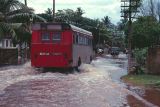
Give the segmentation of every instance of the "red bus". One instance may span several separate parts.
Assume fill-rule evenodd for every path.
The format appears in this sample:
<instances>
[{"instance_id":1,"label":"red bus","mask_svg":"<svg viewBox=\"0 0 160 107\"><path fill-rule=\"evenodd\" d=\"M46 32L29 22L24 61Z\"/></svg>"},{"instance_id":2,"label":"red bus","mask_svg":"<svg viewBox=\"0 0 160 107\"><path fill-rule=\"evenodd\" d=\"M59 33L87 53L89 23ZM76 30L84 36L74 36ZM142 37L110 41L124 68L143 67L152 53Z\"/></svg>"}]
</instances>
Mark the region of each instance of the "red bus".
<instances>
[{"instance_id":1,"label":"red bus","mask_svg":"<svg viewBox=\"0 0 160 107\"><path fill-rule=\"evenodd\" d=\"M44 68L48 67L59 68L63 68L76 67L81 65L81 63L90 63L93 57L93 52L92 41L93 37L91 32L85 30L69 24L65 23L37 23L32 26L32 34L31 53L31 65L35 67L44 67Z\"/></svg>"}]
</instances>

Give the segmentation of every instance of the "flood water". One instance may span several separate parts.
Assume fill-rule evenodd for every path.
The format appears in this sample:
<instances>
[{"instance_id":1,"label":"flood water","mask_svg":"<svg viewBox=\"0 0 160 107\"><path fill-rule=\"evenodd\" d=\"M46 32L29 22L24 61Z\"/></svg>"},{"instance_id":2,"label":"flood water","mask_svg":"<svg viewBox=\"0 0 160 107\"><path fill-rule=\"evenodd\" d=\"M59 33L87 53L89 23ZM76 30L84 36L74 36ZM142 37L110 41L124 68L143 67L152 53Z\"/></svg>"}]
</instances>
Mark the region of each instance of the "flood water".
<instances>
[{"instance_id":1,"label":"flood water","mask_svg":"<svg viewBox=\"0 0 160 107\"><path fill-rule=\"evenodd\" d=\"M66 73L64 69L63 72L48 70L48 72L43 72L43 69L38 69L31 67L29 62L24 65L20 66L14 66L4 67L0 68L0 107L139 107L133 104L140 102L139 105L141 107L157 107L157 106L149 102L141 97L140 95L133 91L129 90L125 84L121 82L120 77L127 74L127 59L126 55L121 54L118 58L114 58L109 55L102 57L98 57L90 64L84 64L79 68L81 72L75 72L77 71ZM133 103L133 99L137 100Z\"/></svg>"}]
</instances>

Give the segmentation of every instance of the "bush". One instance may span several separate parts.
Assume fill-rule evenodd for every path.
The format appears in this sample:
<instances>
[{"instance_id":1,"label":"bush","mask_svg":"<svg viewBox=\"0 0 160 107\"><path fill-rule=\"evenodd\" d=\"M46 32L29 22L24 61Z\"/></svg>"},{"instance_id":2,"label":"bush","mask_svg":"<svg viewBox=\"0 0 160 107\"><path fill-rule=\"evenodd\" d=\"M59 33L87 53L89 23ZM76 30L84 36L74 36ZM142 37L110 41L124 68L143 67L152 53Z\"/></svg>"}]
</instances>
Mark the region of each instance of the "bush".
<instances>
[{"instance_id":1,"label":"bush","mask_svg":"<svg viewBox=\"0 0 160 107\"><path fill-rule=\"evenodd\" d=\"M141 66L144 66L146 63L147 52L148 48L144 48L142 49L135 49L134 52L135 53L133 53L137 63Z\"/></svg>"}]
</instances>

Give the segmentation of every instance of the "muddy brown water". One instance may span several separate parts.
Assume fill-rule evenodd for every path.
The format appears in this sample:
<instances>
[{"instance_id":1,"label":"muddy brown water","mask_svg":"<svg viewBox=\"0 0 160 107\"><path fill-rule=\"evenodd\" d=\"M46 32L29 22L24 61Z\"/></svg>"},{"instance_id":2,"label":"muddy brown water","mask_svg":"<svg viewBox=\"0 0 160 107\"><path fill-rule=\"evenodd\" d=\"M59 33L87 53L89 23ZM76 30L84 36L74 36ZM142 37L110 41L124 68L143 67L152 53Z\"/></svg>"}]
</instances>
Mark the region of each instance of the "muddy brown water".
<instances>
[{"instance_id":1,"label":"muddy brown water","mask_svg":"<svg viewBox=\"0 0 160 107\"><path fill-rule=\"evenodd\" d=\"M148 101L149 101L154 104L160 107L160 90L152 88L153 89L147 89L146 88L145 93L142 97Z\"/></svg>"},{"instance_id":2,"label":"muddy brown water","mask_svg":"<svg viewBox=\"0 0 160 107\"><path fill-rule=\"evenodd\" d=\"M128 105L129 103L130 107L160 107L160 90L155 88L153 88L149 87L151 88L146 87L148 88L144 87L140 86L140 87L133 86L129 86L129 87L128 89L133 92L140 96L141 97L145 100L151 103L151 104L155 104L153 105L149 105L151 106L144 104L146 103L142 101L137 99L137 98L134 97L136 96L128 95L127 97Z\"/></svg>"},{"instance_id":3,"label":"muddy brown water","mask_svg":"<svg viewBox=\"0 0 160 107\"><path fill-rule=\"evenodd\" d=\"M29 62L22 66L15 66L7 67L7 69L0 69L0 107L130 107L134 107L132 103L137 103L139 102L143 104L139 107L148 106L154 107L150 101L145 100L143 97L132 90L128 90L126 86L120 81L120 77L127 74L126 70L127 68L127 59L125 55L120 55L119 58L113 58L109 56L104 57L106 58L98 57L89 65L84 63L80 68L80 72L70 72L65 73L61 72L50 72L52 71L43 72L43 69L36 69L31 67ZM154 101L153 104L157 104Z\"/></svg>"}]
</instances>

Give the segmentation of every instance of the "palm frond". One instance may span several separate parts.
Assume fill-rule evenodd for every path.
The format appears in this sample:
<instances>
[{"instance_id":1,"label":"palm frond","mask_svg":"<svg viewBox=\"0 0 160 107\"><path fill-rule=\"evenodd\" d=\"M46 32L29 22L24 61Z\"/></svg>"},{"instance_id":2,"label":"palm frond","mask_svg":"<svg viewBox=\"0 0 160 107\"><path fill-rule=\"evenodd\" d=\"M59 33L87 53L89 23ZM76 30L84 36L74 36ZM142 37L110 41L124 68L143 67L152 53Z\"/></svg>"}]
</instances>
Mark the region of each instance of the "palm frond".
<instances>
[{"instance_id":1,"label":"palm frond","mask_svg":"<svg viewBox=\"0 0 160 107\"><path fill-rule=\"evenodd\" d=\"M2 9L6 12L14 11L15 10L29 8L27 7L22 3L17 0L1 0L2 4L1 10Z\"/></svg>"},{"instance_id":2,"label":"palm frond","mask_svg":"<svg viewBox=\"0 0 160 107\"><path fill-rule=\"evenodd\" d=\"M34 18L33 19L34 21L45 22L46 22L46 20L39 16L34 14L24 13L20 13L18 14L14 14L7 17L7 19L9 22L16 23L14 22L19 23L23 23L30 22L30 19Z\"/></svg>"},{"instance_id":3,"label":"palm frond","mask_svg":"<svg viewBox=\"0 0 160 107\"><path fill-rule=\"evenodd\" d=\"M10 24L11 28L15 29L19 29L23 24L24 23L12 23Z\"/></svg>"},{"instance_id":4,"label":"palm frond","mask_svg":"<svg viewBox=\"0 0 160 107\"><path fill-rule=\"evenodd\" d=\"M43 18L35 14L32 14L33 21L36 22L47 22L46 19Z\"/></svg>"},{"instance_id":5,"label":"palm frond","mask_svg":"<svg viewBox=\"0 0 160 107\"><path fill-rule=\"evenodd\" d=\"M31 8L27 8L29 9L20 9L16 10L6 13L7 17L8 16L16 14L26 13L33 14L34 10Z\"/></svg>"},{"instance_id":6,"label":"palm frond","mask_svg":"<svg viewBox=\"0 0 160 107\"><path fill-rule=\"evenodd\" d=\"M15 31L13 30L10 24L2 22L0 22L0 39L7 37L14 38L16 37Z\"/></svg>"},{"instance_id":7,"label":"palm frond","mask_svg":"<svg viewBox=\"0 0 160 107\"><path fill-rule=\"evenodd\" d=\"M4 36L5 35L2 27L0 23L0 41Z\"/></svg>"}]
</instances>

